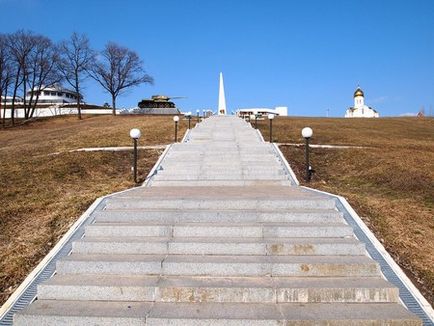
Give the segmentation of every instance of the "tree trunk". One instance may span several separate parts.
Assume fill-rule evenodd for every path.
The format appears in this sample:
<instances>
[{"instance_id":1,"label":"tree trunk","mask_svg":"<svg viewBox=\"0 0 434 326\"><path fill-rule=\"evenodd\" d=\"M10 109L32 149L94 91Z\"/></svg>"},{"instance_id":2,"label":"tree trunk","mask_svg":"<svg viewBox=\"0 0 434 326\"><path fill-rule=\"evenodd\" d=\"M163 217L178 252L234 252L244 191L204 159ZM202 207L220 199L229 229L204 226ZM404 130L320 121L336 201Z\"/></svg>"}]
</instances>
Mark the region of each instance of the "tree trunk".
<instances>
[{"instance_id":1,"label":"tree trunk","mask_svg":"<svg viewBox=\"0 0 434 326\"><path fill-rule=\"evenodd\" d=\"M76 93L77 99L78 120L82 120L81 108L80 97L79 88L78 77L76 74L75 90L77 94Z\"/></svg>"},{"instance_id":2,"label":"tree trunk","mask_svg":"<svg viewBox=\"0 0 434 326\"><path fill-rule=\"evenodd\" d=\"M80 120L82 120L81 109L81 105L79 96L78 95L77 102L78 118Z\"/></svg>"},{"instance_id":3,"label":"tree trunk","mask_svg":"<svg viewBox=\"0 0 434 326\"><path fill-rule=\"evenodd\" d=\"M29 106L27 110L27 119L31 119L33 117L34 107L33 103L34 97L35 96L34 92L36 88L35 82L36 78L35 73L33 73L33 75L31 85L29 85L31 93L29 101Z\"/></svg>"},{"instance_id":4,"label":"tree trunk","mask_svg":"<svg viewBox=\"0 0 434 326\"><path fill-rule=\"evenodd\" d=\"M27 74L26 70L23 69L23 99L24 117L26 121L28 118L28 114L29 114L28 110L26 97L27 85Z\"/></svg>"},{"instance_id":5,"label":"tree trunk","mask_svg":"<svg viewBox=\"0 0 434 326\"><path fill-rule=\"evenodd\" d=\"M1 101L3 93L3 91L0 87L0 121L4 122L2 121L4 121L2 118L2 101Z\"/></svg>"},{"instance_id":6,"label":"tree trunk","mask_svg":"<svg viewBox=\"0 0 434 326\"><path fill-rule=\"evenodd\" d=\"M116 97L113 93L112 95L112 112L113 116L116 116Z\"/></svg>"},{"instance_id":7,"label":"tree trunk","mask_svg":"<svg viewBox=\"0 0 434 326\"><path fill-rule=\"evenodd\" d=\"M8 90L9 84L7 87L6 85L5 96L3 103L3 127L7 126L6 125L6 106L7 102L6 95L8 94Z\"/></svg>"},{"instance_id":8,"label":"tree trunk","mask_svg":"<svg viewBox=\"0 0 434 326\"><path fill-rule=\"evenodd\" d=\"M26 120L30 119L31 117L31 110L33 103L32 105L33 97L33 92L32 92L29 100L28 107L26 110L27 111L26 116Z\"/></svg>"},{"instance_id":9,"label":"tree trunk","mask_svg":"<svg viewBox=\"0 0 434 326\"><path fill-rule=\"evenodd\" d=\"M34 102L31 106L31 110L29 116L30 119L33 118L34 114L39 98L39 94L41 91L39 90L36 95L36 98Z\"/></svg>"},{"instance_id":10,"label":"tree trunk","mask_svg":"<svg viewBox=\"0 0 434 326\"><path fill-rule=\"evenodd\" d=\"M19 80L20 69L18 69L17 74L15 80L14 90L13 95L11 109L11 117L12 125L16 124L15 123L15 117L14 119L15 111L15 102L18 88L20 84L19 83L18 84Z\"/></svg>"},{"instance_id":11,"label":"tree trunk","mask_svg":"<svg viewBox=\"0 0 434 326\"><path fill-rule=\"evenodd\" d=\"M7 126L6 125L6 103L7 103L5 99L4 103L3 112L3 127Z\"/></svg>"},{"instance_id":12,"label":"tree trunk","mask_svg":"<svg viewBox=\"0 0 434 326\"><path fill-rule=\"evenodd\" d=\"M6 123L6 107L7 101L6 97L7 95L7 91L9 87L9 84L6 84L4 92L4 96L3 111L3 127L5 127ZM1 98L0 100L1 102Z\"/></svg>"}]
</instances>

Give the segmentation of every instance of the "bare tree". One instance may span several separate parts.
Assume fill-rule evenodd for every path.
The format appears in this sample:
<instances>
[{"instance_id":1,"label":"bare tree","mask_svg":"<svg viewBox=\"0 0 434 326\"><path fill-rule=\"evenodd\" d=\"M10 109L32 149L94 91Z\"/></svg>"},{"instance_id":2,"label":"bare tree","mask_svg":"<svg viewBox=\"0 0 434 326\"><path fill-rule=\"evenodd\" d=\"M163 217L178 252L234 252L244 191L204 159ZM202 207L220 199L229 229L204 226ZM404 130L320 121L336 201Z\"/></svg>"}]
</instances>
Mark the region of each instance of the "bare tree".
<instances>
[{"instance_id":1,"label":"bare tree","mask_svg":"<svg viewBox=\"0 0 434 326\"><path fill-rule=\"evenodd\" d=\"M6 111L6 98L8 93L8 89L12 78L11 61L10 54L7 42L8 40L7 36L3 34L0 34L0 119L5 125ZM2 115L2 107L4 102L3 113L3 118ZM3 104L2 102L2 97L3 98Z\"/></svg>"},{"instance_id":2,"label":"bare tree","mask_svg":"<svg viewBox=\"0 0 434 326\"><path fill-rule=\"evenodd\" d=\"M146 73L143 67L143 64L136 52L124 47L118 45L112 42L109 42L101 53L100 59L92 66L89 72L92 78L96 80L112 97L112 105L113 115L116 115L116 100L119 95L129 88L145 83L153 83L153 78Z\"/></svg>"},{"instance_id":3,"label":"bare tree","mask_svg":"<svg viewBox=\"0 0 434 326\"><path fill-rule=\"evenodd\" d=\"M69 40L62 42L59 47L60 58L58 67L64 78L77 94L77 102L78 118L81 119L81 84L88 75L90 67L94 60L94 52L90 47L88 38L84 35L73 33Z\"/></svg>"},{"instance_id":4,"label":"bare tree","mask_svg":"<svg viewBox=\"0 0 434 326\"><path fill-rule=\"evenodd\" d=\"M2 75L0 85L0 99L2 95L3 97L3 125L5 126L6 119L6 115L7 97L9 93L9 90L13 80L13 73L12 66L9 61L3 68L2 66ZM0 118L1 116L1 109L2 105L0 100Z\"/></svg>"},{"instance_id":5,"label":"bare tree","mask_svg":"<svg viewBox=\"0 0 434 326\"><path fill-rule=\"evenodd\" d=\"M62 76L58 68L59 59L58 48L53 44L51 40L43 36L37 36L35 39L35 46L29 57L29 68L28 85L31 91L29 98L29 106L25 108L25 118L28 119L33 117L39 98L41 92L46 88L58 83L62 80Z\"/></svg>"},{"instance_id":6,"label":"bare tree","mask_svg":"<svg viewBox=\"0 0 434 326\"><path fill-rule=\"evenodd\" d=\"M28 73L28 60L31 52L35 46L35 38L34 33L20 30L8 36L8 45L12 60L14 79L11 109L11 114L12 124L15 125L15 104L20 86L22 86L22 92L23 106L26 107L26 100L25 96L26 92Z\"/></svg>"}]
</instances>

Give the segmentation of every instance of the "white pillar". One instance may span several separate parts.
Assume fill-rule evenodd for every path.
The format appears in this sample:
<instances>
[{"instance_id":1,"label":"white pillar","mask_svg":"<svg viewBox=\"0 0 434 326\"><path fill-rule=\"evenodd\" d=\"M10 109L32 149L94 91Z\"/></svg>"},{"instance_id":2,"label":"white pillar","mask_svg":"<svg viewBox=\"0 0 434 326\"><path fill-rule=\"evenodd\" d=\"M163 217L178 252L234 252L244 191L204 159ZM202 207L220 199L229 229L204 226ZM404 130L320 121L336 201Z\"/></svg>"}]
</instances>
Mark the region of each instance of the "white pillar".
<instances>
[{"instance_id":1,"label":"white pillar","mask_svg":"<svg viewBox=\"0 0 434 326\"><path fill-rule=\"evenodd\" d=\"M224 88L223 75L220 71L219 91L218 110L218 115L226 115L226 104Z\"/></svg>"}]
</instances>

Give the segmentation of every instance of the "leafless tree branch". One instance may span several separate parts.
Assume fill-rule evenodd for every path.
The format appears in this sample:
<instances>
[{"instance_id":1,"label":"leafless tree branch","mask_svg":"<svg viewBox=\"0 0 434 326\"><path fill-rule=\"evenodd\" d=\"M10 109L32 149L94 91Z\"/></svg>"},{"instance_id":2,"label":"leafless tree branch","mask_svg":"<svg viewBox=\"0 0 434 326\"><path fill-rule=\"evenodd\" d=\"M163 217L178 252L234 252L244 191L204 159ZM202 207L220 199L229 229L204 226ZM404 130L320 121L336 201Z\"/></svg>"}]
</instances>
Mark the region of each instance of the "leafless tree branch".
<instances>
[{"instance_id":1,"label":"leafless tree branch","mask_svg":"<svg viewBox=\"0 0 434 326\"><path fill-rule=\"evenodd\" d=\"M59 53L60 55L58 67L61 74L65 80L74 90L77 94L77 102L78 118L81 119L81 93L82 89L81 84L89 75L88 72L92 63L93 63L95 56L95 52L91 49L89 40L85 35L81 34L73 33L69 40L61 42L59 46Z\"/></svg>"},{"instance_id":2,"label":"leafless tree branch","mask_svg":"<svg viewBox=\"0 0 434 326\"><path fill-rule=\"evenodd\" d=\"M145 83L153 84L153 78L147 74L143 67L143 63L140 59L137 53L125 47L120 46L110 41L105 47L96 63L90 67L89 72L90 76L100 84L112 97L112 103L113 115L116 115L116 98L129 88Z\"/></svg>"}]
</instances>

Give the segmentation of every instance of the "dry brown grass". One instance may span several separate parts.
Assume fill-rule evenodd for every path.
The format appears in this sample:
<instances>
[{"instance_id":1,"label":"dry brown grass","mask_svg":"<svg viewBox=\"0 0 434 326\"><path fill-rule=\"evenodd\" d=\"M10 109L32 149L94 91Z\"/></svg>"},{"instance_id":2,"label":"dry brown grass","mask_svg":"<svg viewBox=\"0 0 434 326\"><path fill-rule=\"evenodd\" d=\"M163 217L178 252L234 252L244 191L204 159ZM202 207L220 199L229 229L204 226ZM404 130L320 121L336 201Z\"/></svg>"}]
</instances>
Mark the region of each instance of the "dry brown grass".
<instances>
[{"instance_id":1,"label":"dry brown grass","mask_svg":"<svg viewBox=\"0 0 434 326\"><path fill-rule=\"evenodd\" d=\"M434 301L434 213L433 209L434 197L434 119L398 118L364 119L276 118L273 124L274 133L273 140L283 143L303 143L300 133L303 126L310 126L314 131L312 143L319 144L354 145L369 147L360 149L312 149L312 165L316 172L309 186L344 196L356 210L432 305ZM281 146L282 151L300 180L304 185L304 147ZM260 121L260 127L264 136L268 141L268 121Z\"/></svg>"},{"instance_id":2,"label":"dry brown grass","mask_svg":"<svg viewBox=\"0 0 434 326\"><path fill-rule=\"evenodd\" d=\"M122 146L132 146L128 131L134 127L141 128L142 134L139 145L167 144L173 142L173 117L127 116L85 116L84 120L79 121L74 117L54 118L39 120L27 125L0 131L0 303L1 305L38 262L43 258L59 239L97 197L134 186L130 170L132 153L128 152L86 152L64 153L57 155L46 155L55 152L62 152L83 147ZM139 171L142 178L149 172L161 152L157 150L140 150ZM181 120L179 135L183 135L188 124Z\"/></svg>"}]
</instances>

